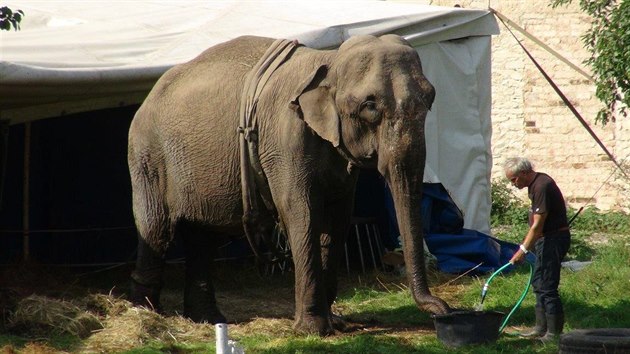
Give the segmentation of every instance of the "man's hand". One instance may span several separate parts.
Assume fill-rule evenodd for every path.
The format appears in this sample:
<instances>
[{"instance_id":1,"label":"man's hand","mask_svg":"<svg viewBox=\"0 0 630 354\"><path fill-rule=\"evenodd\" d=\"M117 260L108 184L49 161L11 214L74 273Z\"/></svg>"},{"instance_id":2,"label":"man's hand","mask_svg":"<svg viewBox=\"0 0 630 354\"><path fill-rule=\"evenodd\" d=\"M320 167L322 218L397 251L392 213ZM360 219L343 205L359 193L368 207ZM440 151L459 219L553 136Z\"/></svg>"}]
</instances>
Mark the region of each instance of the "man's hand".
<instances>
[{"instance_id":1,"label":"man's hand","mask_svg":"<svg viewBox=\"0 0 630 354\"><path fill-rule=\"evenodd\" d=\"M517 264L523 262L525 259L525 255L522 250L518 249L517 252L515 252L509 263L513 264Z\"/></svg>"},{"instance_id":2,"label":"man's hand","mask_svg":"<svg viewBox=\"0 0 630 354\"><path fill-rule=\"evenodd\" d=\"M538 214L534 212L533 217L533 221L525 237L520 245L518 250L513 256L510 261L511 264L517 264L522 262L525 258L525 252L527 252L529 247L534 248L535 243L539 238L543 236L542 230L547 217L547 213Z\"/></svg>"}]
</instances>

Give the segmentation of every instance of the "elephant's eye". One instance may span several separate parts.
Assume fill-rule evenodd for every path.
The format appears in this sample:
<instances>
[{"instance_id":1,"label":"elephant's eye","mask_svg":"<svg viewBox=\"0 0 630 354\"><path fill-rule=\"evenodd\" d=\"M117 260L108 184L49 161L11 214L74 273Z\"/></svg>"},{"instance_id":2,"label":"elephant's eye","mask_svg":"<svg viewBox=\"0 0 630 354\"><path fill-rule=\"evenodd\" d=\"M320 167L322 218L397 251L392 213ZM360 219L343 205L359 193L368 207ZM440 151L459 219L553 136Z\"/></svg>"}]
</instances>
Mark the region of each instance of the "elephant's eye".
<instances>
[{"instance_id":1,"label":"elephant's eye","mask_svg":"<svg viewBox=\"0 0 630 354\"><path fill-rule=\"evenodd\" d=\"M364 109L372 110L376 110L376 102L372 101L366 101L362 103L361 107L362 111Z\"/></svg>"},{"instance_id":2,"label":"elephant's eye","mask_svg":"<svg viewBox=\"0 0 630 354\"><path fill-rule=\"evenodd\" d=\"M380 121L381 114L377 108L376 101L368 99L362 103L359 107L359 117L371 123L376 123Z\"/></svg>"}]
</instances>

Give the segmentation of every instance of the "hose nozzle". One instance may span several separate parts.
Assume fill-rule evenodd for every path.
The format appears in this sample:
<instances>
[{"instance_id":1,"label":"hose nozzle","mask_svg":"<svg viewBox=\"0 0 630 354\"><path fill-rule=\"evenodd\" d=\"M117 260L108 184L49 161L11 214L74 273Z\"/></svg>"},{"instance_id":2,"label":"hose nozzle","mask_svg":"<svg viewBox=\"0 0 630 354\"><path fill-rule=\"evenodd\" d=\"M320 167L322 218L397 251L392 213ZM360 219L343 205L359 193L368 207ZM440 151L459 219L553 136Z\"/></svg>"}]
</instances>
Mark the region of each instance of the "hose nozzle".
<instances>
[{"instance_id":1,"label":"hose nozzle","mask_svg":"<svg viewBox=\"0 0 630 354\"><path fill-rule=\"evenodd\" d=\"M482 290L481 295L481 303L482 305L484 301L487 294L488 288L489 288L489 284L487 283L485 283Z\"/></svg>"}]
</instances>

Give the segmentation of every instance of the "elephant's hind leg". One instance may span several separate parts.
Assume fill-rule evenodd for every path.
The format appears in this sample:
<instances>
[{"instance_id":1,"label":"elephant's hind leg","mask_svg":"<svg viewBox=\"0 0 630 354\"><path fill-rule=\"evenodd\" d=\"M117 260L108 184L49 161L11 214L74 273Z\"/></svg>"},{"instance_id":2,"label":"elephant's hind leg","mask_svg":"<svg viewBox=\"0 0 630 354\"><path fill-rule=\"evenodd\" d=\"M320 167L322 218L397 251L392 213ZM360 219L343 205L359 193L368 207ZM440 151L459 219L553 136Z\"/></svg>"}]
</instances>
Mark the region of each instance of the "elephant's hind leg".
<instances>
[{"instance_id":1,"label":"elephant's hind leg","mask_svg":"<svg viewBox=\"0 0 630 354\"><path fill-rule=\"evenodd\" d=\"M131 276L131 290L130 299L132 303L150 308L158 312L162 312L160 297L165 262L163 253L155 250L139 235L138 242L136 266Z\"/></svg>"},{"instance_id":2,"label":"elephant's hind leg","mask_svg":"<svg viewBox=\"0 0 630 354\"><path fill-rule=\"evenodd\" d=\"M173 231L164 199L163 187L160 182L164 179L162 174L155 168L147 149L140 149L145 152L141 154L130 139L129 156L129 163L133 195L133 209L138 235L138 242L136 266L131 276L131 289L130 300L135 304L149 307L161 313L160 294L163 282L164 262L165 254L173 238Z\"/></svg>"},{"instance_id":3,"label":"elephant's hind leg","mask_svg":"<svg viewBox=\"0 0 630 354\"><path fill-rule=\"evenodd\" d=\"M216 246L210 236L201 228L195 225L184 222L179 224L177 230L178 234L184 241L186 256L184 300L184 315L192 320L196 322L221 323L226 323L226 318L220 311L216 303L215 291L212 279Z\"/></svg>"}]
</instances>

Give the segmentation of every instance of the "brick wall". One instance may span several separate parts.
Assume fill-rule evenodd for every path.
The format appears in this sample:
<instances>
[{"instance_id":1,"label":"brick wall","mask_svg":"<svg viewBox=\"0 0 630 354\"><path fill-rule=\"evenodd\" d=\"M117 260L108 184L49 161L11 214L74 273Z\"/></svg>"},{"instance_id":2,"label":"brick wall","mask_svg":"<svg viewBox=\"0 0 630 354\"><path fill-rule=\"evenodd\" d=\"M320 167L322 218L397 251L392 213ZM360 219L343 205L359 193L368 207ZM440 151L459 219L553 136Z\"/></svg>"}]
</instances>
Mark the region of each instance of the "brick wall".
<instances>
[{"instance_id":1,"label":"brick wall","mask_svg":"<svg viewBox=\"0 0 630 354\"><path fill-rule=\"evenodd\" d=\"M628 210L630 198L628 184L622 178L612 162L569 110L526 55L503 24L499 21L501 34L492 38L492 118L493 180L503 178L502 163L506 158L519 155L526 156L534 163L536 170L550 174L558 183L569 205L577 208L584 205L595 206L603 210L616 209ZM435 0L428 3L440 6L452 6L458 4L465 8L476 8L485 9L490 6L510 19L588 73L590 69L582 63L589 56L580 38L589 27L589 18L580 11L576 1L567 7L553 8L549 6L550 0L519 0L467 1ZM630 154L630 117L602 126L593 122L601 105L595 96L595 86L586 78L519 33L513 31L581 114L604 144L620 162ZM519 191L519 195L526 199L526 191Z\"/></svg>"}]
</instances>

